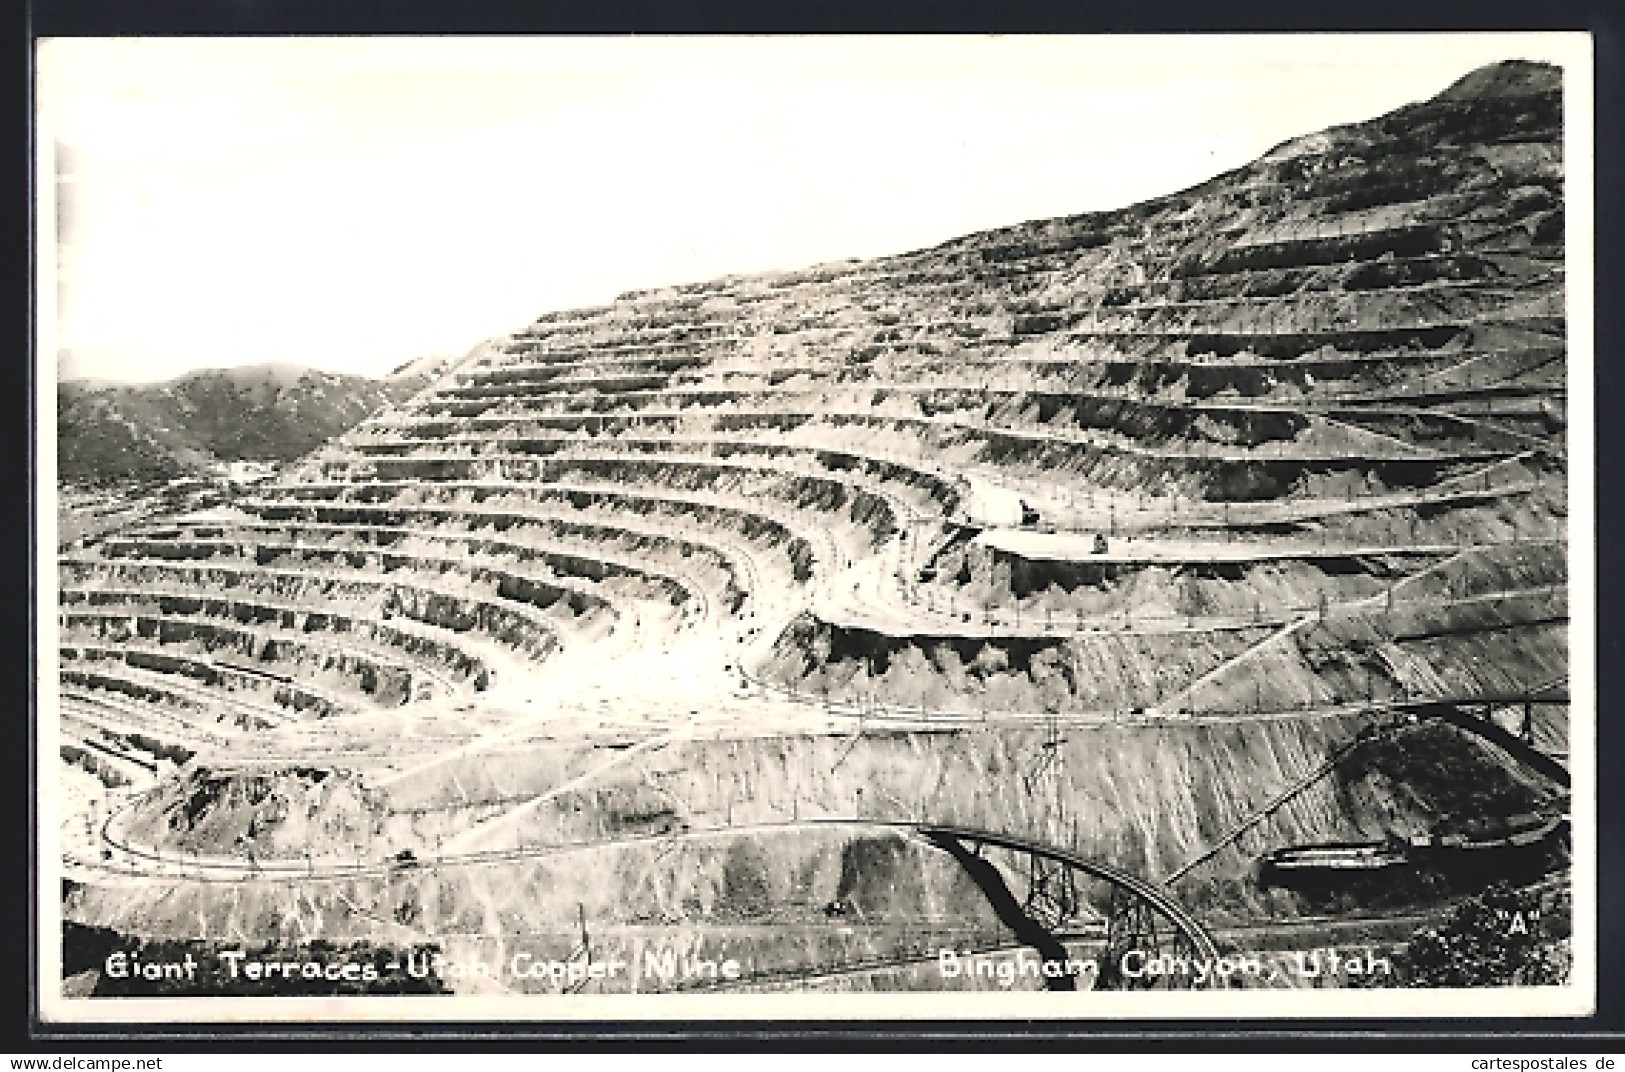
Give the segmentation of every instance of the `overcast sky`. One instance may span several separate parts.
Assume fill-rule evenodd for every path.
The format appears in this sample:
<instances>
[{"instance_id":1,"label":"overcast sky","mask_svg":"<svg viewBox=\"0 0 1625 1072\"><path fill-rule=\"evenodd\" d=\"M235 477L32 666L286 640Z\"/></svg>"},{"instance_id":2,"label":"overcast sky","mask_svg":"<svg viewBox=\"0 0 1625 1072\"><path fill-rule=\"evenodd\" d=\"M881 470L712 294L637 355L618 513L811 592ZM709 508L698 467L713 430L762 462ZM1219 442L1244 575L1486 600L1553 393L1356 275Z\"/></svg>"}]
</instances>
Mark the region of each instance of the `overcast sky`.
<instances>
[{"instance_id":1,"label":"overcast sky","mask_svg":"<svg viewBox=\"0 0 1625 1072\"><path fill-rule=\"evenodd\" d=\"M916 249L981 228L1123 205L1187 187L1252 159L1285 139L1427 98L1484 62L1561 57L1562 39L1463 34L1457 37L1065 38L57 40L42 46L39 89L44 167L57 145L57 349L62 375L149 382L195 368L281 361L376 375L424 353L462 353L547 311L606 302L631 289Z\"/></svg>"}]
</instances>

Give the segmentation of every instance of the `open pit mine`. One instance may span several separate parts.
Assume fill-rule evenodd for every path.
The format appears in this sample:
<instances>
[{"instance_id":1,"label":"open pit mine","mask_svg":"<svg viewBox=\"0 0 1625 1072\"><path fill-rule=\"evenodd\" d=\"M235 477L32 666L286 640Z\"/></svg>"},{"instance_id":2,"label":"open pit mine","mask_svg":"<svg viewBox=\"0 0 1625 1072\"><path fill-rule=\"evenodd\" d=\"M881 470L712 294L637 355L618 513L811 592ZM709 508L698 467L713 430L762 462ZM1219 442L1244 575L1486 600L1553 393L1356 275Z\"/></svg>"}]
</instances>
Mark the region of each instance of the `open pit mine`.
<instances>
[{"instance_id":1,"label":"open pit mine","mask_svg":"<svg viewBox=\"0 0 1625 1072\"><path fill-rule=\"evenodd\" d=\"M1473 73L1430 101L1293 140L1200 186L1117 210L1018 224L902 255L624 294L608 306L553 313L476 349L429 384L217 508L148 518L61 546L58 645L64 975L85 994L189 992L180 972L110 976L113 959L194 957L219 993L350 993L375 988L509 994L1352 985L1323 974L1254 972L1248 959L1358 943L1375 966L1494 878L1561 905L1568 885L1568 571L1562 86L1557 68L1512 61ZM369 967L341 978L236 969L265 958L299 964L342 953ZM1230 966L1222 977L1150 969L1183 959Z\"/></svg>"}]
</instances>

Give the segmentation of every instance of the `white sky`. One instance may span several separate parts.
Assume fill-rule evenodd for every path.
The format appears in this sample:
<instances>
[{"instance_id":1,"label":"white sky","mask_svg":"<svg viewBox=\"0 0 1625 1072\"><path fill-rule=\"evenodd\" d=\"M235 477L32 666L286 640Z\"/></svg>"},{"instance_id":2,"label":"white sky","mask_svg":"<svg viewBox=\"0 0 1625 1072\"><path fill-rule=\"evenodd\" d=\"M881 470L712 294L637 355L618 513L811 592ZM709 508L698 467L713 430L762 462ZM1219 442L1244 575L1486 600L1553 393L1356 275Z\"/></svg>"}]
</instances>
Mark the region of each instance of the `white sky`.
<instances>
[{"instance_id":1,"label":"white sky","mask_svg":"<svg viewBox=\"0 0 1625 1072\"><path fill-rule=\"evenodd\" d=\"M1252 159L1285 139L1429 97L1475 67L1506 58L1572 59L1575 35L1442 35L1438 36L918 38L53 40L42 47L39 82L42 169L60 144L58 263L55 328L61 375L139 381L167 379L193 368L281 361L376 375L423 353L463 353L480 340L515 330L545 311L606 302L625 290L914 249L979 229L1127 204L1187 187Z\"/></svg>"}]
</instances>

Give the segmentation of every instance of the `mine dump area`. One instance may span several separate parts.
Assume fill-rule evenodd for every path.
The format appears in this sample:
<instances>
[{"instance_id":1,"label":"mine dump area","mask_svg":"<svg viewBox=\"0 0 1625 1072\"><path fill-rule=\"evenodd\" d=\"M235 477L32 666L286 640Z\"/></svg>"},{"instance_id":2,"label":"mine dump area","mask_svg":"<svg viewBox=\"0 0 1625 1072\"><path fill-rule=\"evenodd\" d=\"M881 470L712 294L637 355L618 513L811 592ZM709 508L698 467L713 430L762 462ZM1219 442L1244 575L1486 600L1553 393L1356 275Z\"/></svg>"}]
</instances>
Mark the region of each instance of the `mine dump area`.
<instances>
[{"instance_id":1,"label":"mine dump area","mask_svg":"<svg viewBox=\"0 0 1625 1072\"><path fill-rule=\"evenodd\" d=\"M1018 988L1190 986L1189 980L1125 976L1122 954L1306 950L1352 933L1402 962L1409 937L1497 881L1531 891L1561 945L1569 879L1569 556L1561 81L1556 68L1511 62L1387 116L1300 138L1195 188L1114 211L1021 224L902 255L630 293L603 307L552 313L445 366L427 386L259 482L201 500L96 487L62 492L58 622L64 917L77 933L212 954L233 944L439 951L448 962L651 960L670 969L584 983L586 991L995 989L996 979L943 975L939 950L1099 961L1086 980L1021 979ZM456 992L560 993L573 983L511 973L436 981ZM1224 986L1338 985L1236 976ZM690 967L725 958L739 968L725 977Z\"/></svg>"}]
</instances>

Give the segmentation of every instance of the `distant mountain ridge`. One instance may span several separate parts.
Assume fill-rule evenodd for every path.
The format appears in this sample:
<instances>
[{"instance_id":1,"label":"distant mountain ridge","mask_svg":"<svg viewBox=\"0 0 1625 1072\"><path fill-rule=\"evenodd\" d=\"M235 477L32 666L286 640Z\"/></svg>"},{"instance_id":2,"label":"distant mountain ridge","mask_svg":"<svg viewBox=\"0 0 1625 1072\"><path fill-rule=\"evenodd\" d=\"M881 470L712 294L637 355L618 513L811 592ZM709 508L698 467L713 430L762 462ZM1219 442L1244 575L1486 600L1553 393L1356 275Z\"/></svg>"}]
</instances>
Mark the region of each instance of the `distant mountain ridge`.
<instances>
[{"instance_id":1,"label":"distant mountain ridge","mask_svg":"<svg viewBox=\"0 0 1625 1072\"><path fill-rule=\"evenodd\" d=\"M286 461L303 455L391 403L401 402L422 388L434 372L434 365L423 358L382 379L320 371L285 362L192 372L171 381L150 385L105 385L69 381L58 385L58 479L73 484L97 484L127 480L162 480L206 470L215 463L245 460Z\"/></svg>"}]
</instances>

